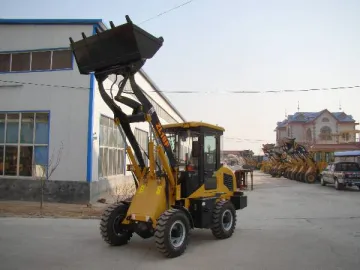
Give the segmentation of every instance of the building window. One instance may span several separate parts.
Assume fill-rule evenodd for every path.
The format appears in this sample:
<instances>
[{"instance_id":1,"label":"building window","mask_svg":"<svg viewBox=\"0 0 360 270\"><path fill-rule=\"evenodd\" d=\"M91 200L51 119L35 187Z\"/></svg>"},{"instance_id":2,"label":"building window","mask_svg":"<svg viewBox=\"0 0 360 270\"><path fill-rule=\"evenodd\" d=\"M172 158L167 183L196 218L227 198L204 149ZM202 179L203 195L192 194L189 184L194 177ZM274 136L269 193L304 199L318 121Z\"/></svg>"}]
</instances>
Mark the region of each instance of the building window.
<instances>
[{"instance_id":1,"label":"building window","mask_svg":"<svg viewBox=\"0 0 360 270\"><path fill-rule=\"evenodd\" d=\"M31 53L26 52L28 53L16 53L12 54L11 63L11 71L15 71L13 72L20 71L27 71L31 70L30 65L30 63Z\"/></svg>"},{"instance_id":2,"label":"building window","mask_svg":"<svg viewBox=\"0 0 360 270\"><path fill-rule=\"evenodd\" d=\"M327 117L323 117L325 118L322 118L322 122L329 122L329 119Z\"/></svg>"},{"instance_id":3,"label":"building window","mask_svg":"<svg viewBox=\"0 0 360 270\"><path fill-rule=\"evenodd\" d=\"M320 139L323 140L328 141L332 140L332 131L330 127L326 126L325 126L320 129Z\"/></svg>"},{"instance_id":4,"label":"building window","mask_svg":"<svg viewBox=\"0 0 360 270\"><path fill-rule=\"evenodd\" d=\"M58 50L51 50L19 52L9 53L0 53L0 72L18 72L41 71L58 70L67 69L71 69L73 66L73 56L71 50L67 49L60 49Z\"/></svg>"},{"instance_id":5,"label":"building window","mask_svg":"<svg viewBox=\"0 0 360 270\"><path fill-rule=\"evenodd\" d=\"M58 51L53 51L52 65L52 69L62 69L71 68L72 66L72 52L69 50L60 50Z\"/></svg>"},{"instance_id":6,"label":"building window","mask_svg":"<svg viewBox=\"0 0 360 270\"><path fill-rule=\"evenodd\" d=\"M306 132L306 139L308 142L312 142L312 133L310 128L308 128Z\"/></svg>"},{"instance_id":7,"label":"building window","mask_svg":"<svg viewBox=\"0 0 360 270\"><path fill-rule=\"evenodd\" d=\"M348 133L342 133L342 139L345 141L349 141L350 139L350 134Z\"/></svg>"},{"instance_id":8,"label":"building window","mask_svg":"<svg viewBox=\"0 0 360 270\"><path fill-rule=\"evenodd\" d=\"M102 115L100 117L99 148L100 146L99 154L99 158L98 173L99 177L106 177L111 176L120 175L125 173L125 142L124 137L122 133L119 129L114 123L113 119Z\"/></svg>"},{"instance_id":9,"label":"building window","mask_svg":"<svg viewBox=\"0 0 360 270\"><path fill-rule=\"evenodd\" d=\"M145 131L138 128L135 128L135 130L134 134L137 141L143 154L143 158L146 166L148 166L148 149L149 137L148 132Z\"/></svg>"},{"instance_id":10,"label":"building window","mask_svg":"<svg viewBox=\"0 0 360 270\"><path fill-rule=\"evenodd\" d=\"M44 177L47 170L48 160L49 128L49 113L45 112L14 112L0 113L0 176L15 176L30 177L39 176ZM34 172L42 173L40 175ZM43 168L43 170L39 170L39 168Z\"/></svg>"},{"instance_id":11,"label":"building window","mask_svg":"<svg viewBox=\"0 0 360 270\"><path fill-rule=\"evenodd\" d=\"M35 71L40 70L50 70L51 66L51 56L52 52L50 51L44 51L40 52L32 52L31 70Z\"/></svg>"},{"instance_id":12,"label":"building window","mask_svg":"<svg viewBox=\"0 0 360 270\"><path fill-rule=\"evenodd\" d=\"M8 72L10 71L10 67L11 55L9 54L0 54L0 72Z\"/></svg>"}]
</instances>

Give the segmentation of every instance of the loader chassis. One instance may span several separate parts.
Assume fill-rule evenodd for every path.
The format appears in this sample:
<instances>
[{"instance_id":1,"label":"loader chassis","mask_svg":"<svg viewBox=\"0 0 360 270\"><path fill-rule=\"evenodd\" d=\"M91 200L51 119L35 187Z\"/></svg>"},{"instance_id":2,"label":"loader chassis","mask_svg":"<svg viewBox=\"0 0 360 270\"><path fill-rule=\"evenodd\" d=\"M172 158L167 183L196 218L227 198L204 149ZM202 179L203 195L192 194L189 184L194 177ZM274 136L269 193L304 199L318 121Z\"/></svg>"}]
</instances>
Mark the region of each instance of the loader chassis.
<instances>
[{"instance_id":1,"label":"loader chassis","mask_svg":"<svg viewBox=\"0 0 360 270\"><path fill-rule=\"evenodd\" d=\"M218 126L200 122L190 122L162 125L156 112L144 93L135 80L135 75L148 59L152 58L162 45L163 37L156 38L131 22L130 18L126 15L127 23L116 27L110 21L111 29L101 32L97 29L95 36L86 37L82 32L83 39L75 42L70 37L70 43L80 74L94 73L101 97L114 114L114 120L120 130L124 132L130 144L126 150L131 163L126 168L132 173L136 190L135 195L129 200L110 205L104 212L100 224L101 236L110 245L117 246L127 244L135 233L144 239L154 237L157 248L167 257L178 257L186 250L190 230L196 228L209 228L217 239L229 238L233 235L237 221L236 210L247 208L247 197L241 192L236 192L236 179L232 170L220 164L220 140L225 130ZM144 160L142 151L132 131L131 124L137 122L147 122L153 134L148 144L148 167ZM110 75L123 76L118 86L118 92L115 97L109 95L104 87L104 82ZM122 95L126 82L130 82L131 89L137 101ZM119 104L130 107L134 112L130 115L125 114Z\"/></svg>"}]
</instances>

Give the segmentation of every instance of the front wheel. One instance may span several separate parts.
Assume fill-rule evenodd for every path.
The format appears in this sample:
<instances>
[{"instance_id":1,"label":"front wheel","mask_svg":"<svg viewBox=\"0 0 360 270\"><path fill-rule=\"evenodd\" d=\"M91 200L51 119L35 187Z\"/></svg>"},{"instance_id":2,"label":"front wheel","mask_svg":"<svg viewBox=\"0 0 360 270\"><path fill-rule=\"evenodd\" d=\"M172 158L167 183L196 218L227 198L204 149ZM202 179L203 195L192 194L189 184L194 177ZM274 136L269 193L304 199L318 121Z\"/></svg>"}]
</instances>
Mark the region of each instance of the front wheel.
<instances>
[{"instance_id":1,"label":"front wheel","mask_svg":"<svg viewBox=\"0 0 360 270\"><path fill-rule=\"evenodd\" d=\"M183 254L187 248L189 236L190 227L190 223L188 218L185 213L181 210L177 209L169 209L162 214L158 219L155 231L155 239L157 248L165 257L172 258L177 257Z\"/></svg>"},{"instance_id":2,"label":"front wheel","mask_svg":"<svg viewBox=\"0 0 360 270\"><path fill-rule=\"evenodd\" d=\"M211 229L214 236L219 239L225 239L230 237L233 235L236 225L236 211L233 205L230 201L219 201L216 205L214 210L213 213L213 226Z\"/></svg>"},{"instance_id":3,"label":"front wheel","mask_svg":"<svg viewBox=\"0 0 360 270\"><path fill-rule=\"evenodd\" d=\"M321 187L322 186L326 186L326 182L324 181L323 176L320 176Z\"/></svg>"},{"instance_id":4,"label":"front wheel","mask_svg":"<svg viewBox=\"0 0 360 270\"><path fill-rule=\"evenodd\" d=\"M100 227L100 232L102 237L105 242L112 246L119 246L127 244L130 240L134 232L127 230L121 226L121 223L126 216L128 208L128 206L124 204L120 203L121 204L114 204L108 207L104 212L101 218Z\"/></svg>"},{"instance_id":5,"label":"front wheel","mask_svg":"<svg viewBox=\"0 0 360 270\"><path fill-rule=\"evenodd\" d=\"M344 188L344 184L338 182L338 179L335 179L335 183L334 183L336 191L337 190L343 190Z\"/></svg>"}]
</instances>

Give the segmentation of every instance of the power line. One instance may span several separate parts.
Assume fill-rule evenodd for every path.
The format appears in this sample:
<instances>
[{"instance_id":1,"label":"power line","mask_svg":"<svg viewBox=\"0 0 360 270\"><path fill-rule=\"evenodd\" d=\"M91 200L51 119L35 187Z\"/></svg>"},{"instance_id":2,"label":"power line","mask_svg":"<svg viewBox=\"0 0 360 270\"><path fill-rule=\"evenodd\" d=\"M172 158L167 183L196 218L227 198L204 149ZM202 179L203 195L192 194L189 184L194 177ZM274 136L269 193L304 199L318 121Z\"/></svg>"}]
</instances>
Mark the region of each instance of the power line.
<instances>
[{"instance_id":1,"label":"power line","mask_svg":"<svg viewBox=\"0 0 360 270\"><path fill-rule=\"evenodd\" d=\"M222 94L220 93L227 94L229 93L234 94L257 94L278 93L300 92L323 91L327 91L334 90L347 89L360 88L360 85L357 85L353 86L346 86L323 88L318 88L300 89L296 89L276 90L254 91L229 90L227 91L166 91L160 90L160 92L168 93L169 94L173 93L178 94L192 94L196 93L207 94Z\"/></svg>"},{"instance_id":2,"label":"power line","mask_svg":"<svg viewBox=\"0 0 360 270\"><path fill-rule=\"evenodd\" d=\"M155 16L145 20L139 23L138 25L140 25L146 22L150 21L163 15L177 9L182 7L186 5L191 3L192 2L196 0L191 0L186 2L185 2L181 4L170 9L160 13Z\"/></svg>"},{"instance_id":3,"label":"power line","mask_svg":"<svg viewBox=\"0 0 360 270\"><path fill-rule=\"evenodd\" d=\"M256 139L248 139L236 137L226 137L225 135L224 139L230 140L234 140L238 142L248 141L251 142L249 141L259 142L263 142L274 141L276 140L272 140Z\"/></svg>"},{"instance_id":4,"label":"power line","mask_svg":"<svg viewBox=\"0 0 360 270\"><path fill-rule=\"evenodd\" d=\"M91 89L87 87L68 86L60 85L42 84L27 82L10 81L6 80L0 80L0 82L11 83L15 83L12 85L0 85L0 87L16 87L16 84L26 84L38 86L58 87L61 88L79 89L83 89L87 90ZM265 142L274 141L274 140L254 139L249 139L238 137L224 137L225 140L233 140L235 143L240 142L258 143Z\"/></svg>"},{"instance_id":5,"label":"power line","mask_svg":"<svg viewBox=\"0 0 360 270\"><path fill-rule=\"evenodd\" d=\"M324 88L315 88L303 89L283 90L279 90L257 91L236 91L234 90L218 92L220 91L172 91L154 90L150 90L146 92L160 92L169 94L173 93L176 94L192 94L196 93L201 94L222 94L220 93L227 94L255 94L278 93L301 92L323 91L342 90L360 88L360 85L356 85L352 86L344 86ZM85 89L89 90L89 87L73 86L63 85L45 84L39 83L25 82L4 80L0 80L0 82L7 83L11 83L15 85L4 85L0 86L1 87L16 87L16 83L17 84L23 84L39 86L52 87L64 88L77 89ZM127 94L132 94L132 91L125 90L124 93ZM104 89L109 91L112 89Z\"/></svg>"}]
</instances>

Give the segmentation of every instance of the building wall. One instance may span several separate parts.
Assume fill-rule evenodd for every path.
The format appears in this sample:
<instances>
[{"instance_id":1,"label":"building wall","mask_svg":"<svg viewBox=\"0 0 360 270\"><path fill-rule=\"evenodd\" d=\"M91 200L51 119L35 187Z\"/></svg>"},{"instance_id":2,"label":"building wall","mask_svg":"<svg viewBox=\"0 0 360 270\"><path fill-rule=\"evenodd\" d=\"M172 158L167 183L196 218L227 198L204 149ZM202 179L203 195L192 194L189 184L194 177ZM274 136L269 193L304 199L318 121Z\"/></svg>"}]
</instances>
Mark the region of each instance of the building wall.
<instances>
[{"instance_id":1,"label":"building wall","mask_svg":"<svg viewBox=\"0 0 360 270\"><path fill-rule=\"evenodd\" d=\"M291 132L291 136L292 138L296 138L296 141L300 142L304 141L304 132L303 125L299 124L291 124L290 128Z\"/></svg>"},{"instance_id":2,"label":"building wall","mask_svg":"<svg viewBox=\"0 0 360 270\"><path fill-rule=\"evenodd\" d=\"M75 39L76 37L81 38L81 33L84 32L87 36L92 35L93 27L92 25L16 25L7 25L9 24L1 25L0 23L0 34L1 38L0 43L0 51L14 51L38 49L49 48L69 47L69 37L73 37Z\"/></svg>"},{"instance_id":3,"label":"building wall","mask_svg":"<svg viewBox=\"0 0 360 270\"><path fill-rule=\"evenodd\" d=\"M356 142L356 133L350 133L347 132L355 130L355 124L353 123L344 123L340 125L339 125L338 129L339 133L344 132L349 134L340 135L339 138L339 142L343 143Z\"/></svg>"},{"instance_id":4,"label":"building wall","mask_svg":"<svg viewBox=\"0 0 360 270\"><path fill-rule=\"evenodd\" d=\"M331 114L326 111L317 118L312 122L306 124L293 122L287 124L286 128L277 128L276 130L278 139L281 139L285 137L290 137L295 138L298 142L303 143L330 144L356 142L356 135L352 133L341 135L336 135L345 131L355 131L355 124L353 123L340 122ZM322 132L327 131L330 136L329 138L326 138Z\"/></svg>"},{"instance_id":5,"label":"building wall","mask_svg":"<svg viewBox=\"0 0 360 270\"><path fill-rule=\"evenodd\" d=\"M329 113L325 112L315 120L315 127L316 143L321 144L333 144L337 143L336 137L332 136L332 138L328 139L323 139L320 137L321 131L322 129L327 127L331 129L331 133L337 133L337 119Z\"/></svg>"},{"instance_id":6,"label":"building wall","mask_svg":"<svg viewBox=\"0 0 360 270\"><path fill-rule=\"evenodd\" d=\"M113 113L102 99L98 87L97 83L95 83L94 92L94 114L93 131L94 137L92 145L93 149L92 160L92 188L91 193L94 198L110 188L125 186L124 183L132 182L132 176L131 172L127 172L125 164L129 164L130 162L125 152L125 148L129 143L127 140L123 147L124 151L123 153L125 162L123 169L120 173L117 172L110 176L103 176L99 175L101 169L99 157L101 149L100 144L100 120L102 115L113 119ZM136 76L136 82L145 92L145 93L153 104L162 124L172 123L175 120L171 120L162 112L167 111L177 122L181 121L181 117L175 113L173 109L155 92L149 92L154 90L142 76L141 74L137 73ZM132 130L142 148L147 151L148 138L151 132L148 122L143 122L139 123L131 123ZM109 95L114 78L105 80L104 87ZM122 104L119 104L122 109L126 114L132 114L132 109ZM113 87L113 95L116 96L118 88L116 83ZM135 96L131 94L124 94L122 95L136 100ZM132 91L128 83L125 88L125 92ZM145 162L147 157L144 155ZM120 80L118 78L117 84Z\"/></svg>"},{"instance_id":7,"label":"building wall","mask_svg":"<svg viewBox=\"0 0 360 270\"><path fill-rule=\"evenodd\" d=\"M277 136L277 143L279 144L282 139L288 137L289 137L288 134L288 127L283 127L285 128L279 128L276 130Z\"/></svg>"},{"instance_id":8,"label":"building wall","mask_svg":"<svg viewBox=\"0 0 360 270\"><path fill-rule=\"evenodd\" d=\"M123 165L114 175L105 177L99 176L99 154L105 147L99 145L100 130L105 128L99 121L104 121L104 117L113 118L113 114L101 99L94 76L80 75L75 61L72 56L72 67L65 70L0 73L0 80L11 82L0 82L0 111L48 111L50 115L49 142L49 157L54 152L55 162L61 142L63 143L62 158L57 168L45 185L46 193L45 200L63 202L80 202L95 198L108 187L121 182L131 180L131 174L125 171L125 164L129 162L125 154L125 143L116 146L114 151L122 151L120 158ZM69 48L69 36L75 40L81 37L82 31L88 36L93 35L93 25L0 25L0 52L12 52L57 49ZM0 184L0 198L8 199L39 200L38 182L30 178L17 177L2 177ZM154 92L152 86L139 72L136 76L137 83L147 92L163 124L184 121L159 94ZM147 138L150 132L148 123L132 123L133 132L140 138L140 142L145 149L147 143ZM108 80L104 83L106 89L110 89L112 81ZM132 113L129 107L121 106L126 113ZM13 196L7 191L11 188ZM108 120L110 126L112 121ZM92 129L92 134L88 132Z\"/></svg>"},{"instance_id":9,"label":"building wall","mask_svg":"<svg viewBox=\"0 0 360 270\"><path fill-rule=\"evenodd\" d=\"M1 111L32 111L45 110L50 112L49 159L52 153L56 155L62 141L64 147L61 160L58 167L51 177L50 180L82 181L86 181L87 130L89 89L90 81L89 76L80 76L76 65L73 60L73 69L56 71L0 73L0 80L10 81L14 83L0 82L0 105ZM27 51L54 48L62 48L69 47L69 36L79 36L82 31L87 35L92 35L93 25L0 25L0 53L5 52ZM22 85L15 87L4 87L4 85ZM61 86L79 87L79 89L70 88Z\"/></svg>"}]
</instances>

